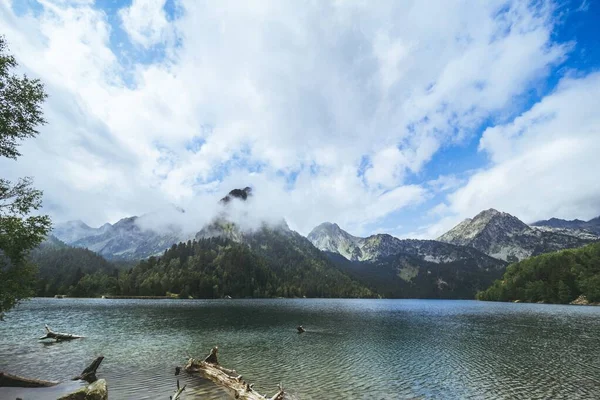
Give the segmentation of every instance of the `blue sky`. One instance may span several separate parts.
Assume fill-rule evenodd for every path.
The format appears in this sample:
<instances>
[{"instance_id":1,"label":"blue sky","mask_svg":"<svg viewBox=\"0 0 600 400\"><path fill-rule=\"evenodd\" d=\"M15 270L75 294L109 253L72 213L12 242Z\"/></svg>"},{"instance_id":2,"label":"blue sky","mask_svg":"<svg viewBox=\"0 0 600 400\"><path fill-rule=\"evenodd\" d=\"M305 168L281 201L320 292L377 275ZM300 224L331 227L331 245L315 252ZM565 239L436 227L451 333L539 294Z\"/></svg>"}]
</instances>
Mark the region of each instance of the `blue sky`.
<instances>
[{"instance_id":1,"label":"blue sky","mask_svg":"<svg viewBox=\"0 0 600 400\"><path fill-rule=\"evenodd\" d=\"M191 227L200 226L215 214L214 201L234 187L254 186L256 197L249 206L258 221L286 218L291 227L306 235L319 222L332 221L359 236L383 231L401 237L434 238L463 219L491 207L511 213L527 222L550 217L589 219L600 214L600 189L593 171L600 170L595 151L600 148L600 125L596 110L600 105L600 3L592 1L511 1L422 3L417 1L364 3L318 2L302 6L293 1L209 2L178 0L90 1L84 0L0 1L0 23L23 72L43 80L50 95L45 107L48 122L38 138L23 144L23 156L17 163L2 161L0 167L12 178L30 174L45 193L44 209L57 221L81 219L92 225L169 208L173 203L188 210Z\"/></svg>"}]
</instances>

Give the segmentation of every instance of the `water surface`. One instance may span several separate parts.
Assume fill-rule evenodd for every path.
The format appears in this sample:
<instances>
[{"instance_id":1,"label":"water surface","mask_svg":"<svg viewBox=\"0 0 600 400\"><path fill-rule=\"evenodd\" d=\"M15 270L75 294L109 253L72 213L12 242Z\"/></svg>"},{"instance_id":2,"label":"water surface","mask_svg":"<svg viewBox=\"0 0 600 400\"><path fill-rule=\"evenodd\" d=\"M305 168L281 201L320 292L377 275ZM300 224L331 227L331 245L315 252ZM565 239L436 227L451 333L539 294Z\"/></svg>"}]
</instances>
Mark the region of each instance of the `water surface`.
<instances>
[{"instance_id":1,"label":"water surface","mask_svg":"<svg viewBox=\"0 0 600 400\"><path fill-rule=\"evenodd\" d=\"M474 301L285 299L263 300L114 300L92 299L33 299L22 304L6 315L4 323L0 323L0 370L43 379L66 381L79 373L98 355L106 357L97 374L108 381L110 399L168 399L176 387L174 367L185 363L188 357L203 357L214 344L219 346L221 364L237 370L262 393L274 394L279 382L297 399L600 399L600 307L592 307L478 302ZM187 399L227 399L226 393L211 383L198 377L183 375L180 383L188 385ZM0 399L55 399L62 386L53 390L0 388ZM84 339L52 344L38 343L45 323L55 330L84 335ZM297 335L295 326L302 323L308 332Z\"/></svg>"}]
</instances>

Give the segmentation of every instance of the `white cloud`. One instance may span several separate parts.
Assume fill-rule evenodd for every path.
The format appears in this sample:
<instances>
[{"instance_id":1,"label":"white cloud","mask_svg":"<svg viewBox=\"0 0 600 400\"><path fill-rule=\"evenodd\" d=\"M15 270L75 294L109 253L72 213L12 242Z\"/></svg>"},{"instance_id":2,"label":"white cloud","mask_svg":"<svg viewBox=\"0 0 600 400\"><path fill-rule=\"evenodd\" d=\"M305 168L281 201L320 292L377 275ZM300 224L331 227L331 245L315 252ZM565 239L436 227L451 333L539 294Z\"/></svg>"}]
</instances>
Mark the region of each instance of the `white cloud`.
<instances>
[{"instance_id":1,"label":"white cloud","mask_svg":"<svg viewBox=\"0 0 600 400\"><path fill-rule=\"evenodd\" d=\"M482 210L492 207L512 214L527 222L554 217L570 219L578 218L589 219L597 216L600 203L600 186L597 181L600 168L600 116L598 109L600 102L600 72L583 77L563 79L554 93L550 94L512 122L487 129L481 138L480 149L488 154L493 162L492 166L473 175L465 185L448 196L448 206L438 206L446 217L437 223L425 228L426 235L437 236L457 222Z\"/></svg>"},{"instance_id":2,"label":"white cloud","mask_svg":"<svg viewBox=\"0 0 600 400\"><path fill-rule=\"evenodd\" d=\"M438 179L428 181L427 185L432 188L433 191L438 192L444 192L456 189L461 186L464 182L464 180L460 178L455 175L444 175L437 178Z\"/></svg>"},{"instance_id":3,"label":"white cloud","mask_svg":"<svg viewBox=\"0 0 600 400\"><path fill-rule=\"evenodd\" d=\"M94 224L172 204L210 209L207 204L236 186L254 185L272 214L284 216L303 233L324 220L334 220L362 234L365 227L404 207L420 203L430 195L424 185L406 184L406 177L423 169L441 147L469 138L482 120L511 112L515 98L537 84L568 53L570 46L552 42L552 3L528 6L522 2L498 0L472 3L388 2L366 3L228 2L180 1L182 16L172 21L165 16L164 1L136 1L118 12L130 40L144 49L164 43L165 55L159 61L122 66L111 47L110 36L114 30L104 12L89 5L44 1L41 14L14 16L9 0L0 0L0 24L24 70L46 82L50 97L45 108L49 123L39 137L23 146L24 157L11 166L10 176L33 175L45 194L46 209L57 219L81 218ZM364 158L372 161L362 177L360 171ZM190 151L192 140L201 144ZM493 141L490 133L482 143Z\"/></svg>"},{"instance_id":4,"label":"white cloud","mask_svg":"<svg viewBox=\"0 0 600 400\"><path fill-rule=\"evenodd\" d=\"M391 187L395 187L400 184L404 175L404 171L407 161L405 157L397 147L394 146L383 149L374 155L372 162L372 167L367 170L365 176L370 185L380 185L387 188Z\"/></svg>"},{"instance_id":5,"label":"white cloud","mask_svg":"<svg viewBox=\"0 0 600 400\"><path fill-rule=\"evenodd\" d=\"M123 9L119 13L122 19L124 28L133 41L147 48L165 40L165 36L169 25L164 8L166 0L133 0L131 6Z\"/></svg>"}]
</instances>

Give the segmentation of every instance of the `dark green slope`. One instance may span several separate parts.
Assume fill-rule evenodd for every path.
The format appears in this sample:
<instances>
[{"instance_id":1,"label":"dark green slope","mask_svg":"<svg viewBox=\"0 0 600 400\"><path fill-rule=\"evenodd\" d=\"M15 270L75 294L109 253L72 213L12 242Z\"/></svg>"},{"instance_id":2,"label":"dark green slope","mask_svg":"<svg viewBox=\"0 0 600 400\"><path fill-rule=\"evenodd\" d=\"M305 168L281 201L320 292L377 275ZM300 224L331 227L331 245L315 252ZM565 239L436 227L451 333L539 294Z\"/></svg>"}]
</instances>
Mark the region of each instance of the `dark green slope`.
<instances>
[{"instance_id":1,"label":"dark green slope","mask_svg":"<svg viewBox=\"0 0 600 400\"><path fill-rule=\"evenodd\" d=\"M94 289L90 287L84 288L90 279L85 277L92 274L101 274L103 279L97 279L108 285L108 279L112 277L111 285L115 286L118 273L115 266L96 253L86 249L70 247L53 236L49 236L41 245L30 253L29 260L38 267L36 290L36 296L53 296L57 294L67 294L71 296L84 296ZM98 290L108 290L103 287Z\"/></svg>"},{"instance_id":2,"label":"dark green slope","mask_svg":"<svg viewBox=\"0 0 600 400\"><path fill-rule=\"evenodd\" d=\"M294 295L304 295L308 297L369 297L373 294L362 285L353 280L307 239L296 232L283 227L274 229L263 227L263 228L244 237L244 242L256 253L267 260L272 271L285 282L297 291Z\"/></svg>"},{"instance_id":3,"label":"dark green slope","mask_svg":"<svg viewBox=\"0 0 600 400\"><path fill-rule=\"evenodd\" d=\"M238 243L223 237L205 238L172 246L161 258L152 257L141 262L129 272L123 275L121 289L123 295L164 295L166 291L199 298L244 297L364 297L372 295L370 291L352 280L324 257L308 247L312 245L299 235L279 232L267 229L263 229L246 237L246 243Z\"/></svg>"},{"instance_id":4,"label":"dark green slope","mask_svg":"<svg viewBox=\"0 0 600 400\"><path fill-rule=\"evenodd\" d=\"M509 266L501 280L496 280L490 288L477 294L477 298L481 300L498 301L514 301L558 303L568 303L583 295L591 302L600 302L600 243L594 243L581 248L565 250L541 255L524 260Z\"/></svg>"},{"instance_id":5,"label":"dark green slope","mask_svg":"<svg viewBox=\"0 0 600 400\"><path fill-rule=\"evenodd\" d=\"M452 299L472 299L477 292L487 287L504 272L505 263L501 261L483 255L487 259L469 258L443 263L429 262L415 256L404 254L399 254L376 260L372 262L352 262L335 253L327 253L331 260L344 270L374 291L387 298L429 298Z\"/></svg>"}]
</instances>

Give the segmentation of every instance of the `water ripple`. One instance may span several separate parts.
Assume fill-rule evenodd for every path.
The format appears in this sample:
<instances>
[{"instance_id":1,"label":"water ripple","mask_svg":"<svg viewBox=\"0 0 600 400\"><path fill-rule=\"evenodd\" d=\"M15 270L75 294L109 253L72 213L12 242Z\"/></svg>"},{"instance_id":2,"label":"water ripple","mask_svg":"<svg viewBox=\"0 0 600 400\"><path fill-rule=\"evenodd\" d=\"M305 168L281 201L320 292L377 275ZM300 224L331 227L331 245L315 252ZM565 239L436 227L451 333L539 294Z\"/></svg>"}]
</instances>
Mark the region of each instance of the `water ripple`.
<instances>
[{"instance_id":1,"label":"water ripple","mask_svg":"<svg viewBox=\"0 0 600 400\"><path fill-rule=\"evenodd\" d=\"M98 374L108 381L111 399L167 399L175 391L177 379L187 386L184 399L228 399L228 392L197 376L173 376L174 367L183 364L189 356L202 357L213 345L219 345L221 364L237 369L260 393L272 395L281 381L292 399L579 399L600 398L600 308L515 304L499 304L464 301L358 300L275 300L170 301L34 299L7 314L5 323L0 324L0 370L47 379L66 381L78 373L98 355L106 356ZM37 342L46 322L56 330L85 335L85 339L48 345ZM62 385L46 392L19 389L18 395L24 399L57 398L56 393L73 387ZM0 398L16 398L14 389L0 388ZM304 324L307 333L296 334L296 324Z\"/></svg>"}]
</instances>

